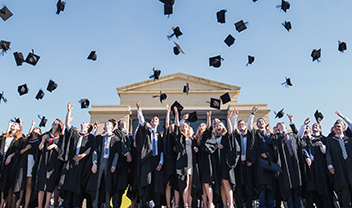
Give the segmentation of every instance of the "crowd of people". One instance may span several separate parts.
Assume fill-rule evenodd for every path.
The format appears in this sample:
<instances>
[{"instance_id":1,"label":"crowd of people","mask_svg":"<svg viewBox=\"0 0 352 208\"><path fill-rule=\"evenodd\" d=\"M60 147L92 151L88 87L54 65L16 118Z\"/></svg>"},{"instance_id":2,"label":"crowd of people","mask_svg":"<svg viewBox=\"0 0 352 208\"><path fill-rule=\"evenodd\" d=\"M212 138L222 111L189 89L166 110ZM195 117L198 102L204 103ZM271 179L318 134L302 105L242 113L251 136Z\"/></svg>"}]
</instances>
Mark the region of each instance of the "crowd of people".
<instances>
[{"instance_id":1,"label":"crowd of people","mask_svg":"<svg viewBox=\"0 0 352 208\"><path fill-rule=\"evenodd\" d=\"M229 110L224 124L217 118L212 118L211 111L207 112L207 120L195 130L191 127L188 114L180 115L176 107L172 110L167 104L164 131L157 132L160 121L158 117L154 117L147 123L144 118L140 102L136 103L139 124L133 135L128 131L125 120L117 120L111 119L105 122L102 134L97 135L98 123L81 122L80 130L71 126L73 105L68 102L65 123L56 118L50 130L43 134L33 121L28 135L22 134L22 123L20 119L9 122L8 128L0 137L0 186L1 198L0 207L31 207L48 208L52 199L55 207L74 208L82 207L84 198L86 207L121 207L123 195L127 189L127 195L131 200L131 207L200 207L204 208L225 207L280 207L284 205L290 208L303 207L351 207L352 179L352 122L337 111L339 118L332 127L329 135L323 137L321 129L321 117L309 128L310 119L306 119L298 130L293 121L293 116L288 114L291 130L287 129L285 123L279 122L271 129L263 118L254 119L259 107L253 107L247 124L242 120L238 120L238 109ZM170 113L174 111L174 122L171 122Z\"/></svg>"}]
</instances>

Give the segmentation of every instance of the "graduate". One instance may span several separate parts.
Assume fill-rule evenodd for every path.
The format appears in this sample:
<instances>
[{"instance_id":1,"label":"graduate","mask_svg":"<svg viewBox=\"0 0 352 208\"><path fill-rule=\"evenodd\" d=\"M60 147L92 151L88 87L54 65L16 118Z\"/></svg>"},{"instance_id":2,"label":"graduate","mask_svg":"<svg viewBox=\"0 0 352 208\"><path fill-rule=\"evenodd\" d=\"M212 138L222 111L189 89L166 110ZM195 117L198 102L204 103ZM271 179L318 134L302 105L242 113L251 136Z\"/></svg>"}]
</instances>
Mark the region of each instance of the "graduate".
<instances>
[{"instance_id":1,"label":"graduate","mask_svg":"<svg viewBox=\"0 0 352 208\"><path fill-rule=\"evenodd\" d=\"M133 140L129 134L126 128L126 121L122 119L117 122L118 128L113 131L113 132L117 137L120 144L121 150L120 152L119 150L119 158L116 169L115 173L113 175L113 180L114 186L112 196L113 194L113 207L120 207L122 202L122 197L129 184L129 176L130 168L129 164L132 160L131 149L132 144L131 141Z\"/></svg>"},{"instance_id":2,"label":"graduate","mask_svg":"<svg viewBox=\"0 0 352 208\"><path fill-rule=\"evenodd\" d=\"M64 134L63 136L64 126L60 119L56 119L52 124L51 129L43 135L40 143L38 147L40 153L35 183L35 190L39 191L38 196L38 208L42 208L43 206L44 196L45 198L45 203L44 207L48 208L50 201L52 193L55 191L54 203L57 204L58 197L59 193L57 187L59 181L63 163L63 159L64 151L63 146Z\"/></svg>"},{"instance_id":3,"label":"graduate","mask_svg":"<svg viewBox=\"0 0 352 208\"><path fill-rule=\"evenodd\" d=\"M217 143L215 152L212 154L214 165L214 172L216 177L216 183L220 188L222 203L223 207L234 207L233 198L233 190L236 184L234 168L235 168L239 159L240 153L240 147L232 132L231 120L230 119L232 112L228 111L227 118L227 130L222 122L218 122L211 132L215 137Z\"/></svg>"},{"instance_id":4,"label":"graduate","mask_svg":"<svg viewBox=\"0 0 352 208\"><path fill-rule=\"evenodd\" d=\"M139 154L139 163L138 165L139 169L138 173L139 177L139 196L141 200L141 207L147 207L148 203L152 201L155 205L156 208L161 207L161 198L165 191L163 173L162 169L164 162L163 143L163 139L157 131L157 128L159 124L159 118L155 116L150 122L150 124L145 122L141 107L141 103L139 101L136 103L137 111L137 116L139 121L139 125L138 130L136 136L136 144L137 150Z\"/></svg>"},{"instance_id":5,"label":"graduate","mask_svg":"<svg viewBox=\"0 0 352 208\"><path fill-rule=\"evenodd\" d=\"M326 147L327 147L326 158L327 164L329 171L333 178L333 187L336 192L340 192L339 202L341 207L351 207L352 179L352 138L347 136L345 131L346 127L344 122L339 119L335 123L333 129L334 133L327 138L327 142ZM344 116L338 111L335 113L344 120L345 120L351 130L352 122L348 118Z\"/></svg>"},{"instance_id":6,"label":"graduate","mask_svg":"<svg viewBox=\"0 0 352 208\"><path fill-rule=\"evenodd\" d=\"M35 123L32 118L32 123L28 134L25 139L22 140L20 144L20 152L19 165L16 174L16 178L14 188L14 192L18 198L16 202L16 208L20 207L24 192L25 194L25 199L24 208L28 208L29 204L35 199L38 199L35 197L30 198L35 194L32 194L32 190L36 174L37 166L36 162L39 155L39 151L38 147L41 140L41 129L37 127L34 128Z\"/></svg>"},{"instance_id":7,"label":"graduate","mask_svg":"<svg viewBox=\"0 0 352 208\"><path fill-rule=\"evenodd\" d=\"M233 112L232 125L234 130L233 133L240 147L240 155L239 164L236 166L235 171L236 181L237 185L235 189L235 202L237 207L241 208L245 207L248 208L252 207L252 202L257 196L255 188L255 172L254 165L256 161L255 141L250 131L248 131L247 126L243 120L237 121L238 115L238 110L235 106Z\"/></svg>"},{"instance_id":8,"label":"graduate","mask_svg":"<svg viewBox=\"0 0 352 208\"><path fill-rule=\"evenodd\" d=\"M64 163L59 185L59 188L62 193L64 201L63 200L62 207L66 208L73 207L77 208L82 206L84 192L86 185L85 177L84 176L87 170L86 169L88 159L94 140L94 136L91 134L89 134L90 128L92 128L91 124L87 122L82 122L80 131L70 125L73 118L71 114L73 107L69 101L67 104L67 113L65 123L66 128L65 131L65 137L68 142L69 147L67 148L68 154L68 160ZM90 201L88 199L88 204Z\"/></svg>"},{"instance_id":9,"label":"graduate","mask_svg":"<svg viewBox=\"0 0 352 208\"><path fill-rule=\"evenodd\" d=\"M106 121L104 127L104 132L96 137L95 141L95 145L93 151L93 164L91 170L95 177L90 177L91 183L95 184L96 189L93 203L93 207L96 208L100 207L100 202L99 197L104 198L103 202L105 207L110 207L110 198L113 188L113 182L112 175L116 170L117 164L119 157L119 153L118 140L117 136L113 132L113 123L110 121Z\"/></svg>"},{"instance_id":10,"label":"graduate","mask_svg":"<svg viewBox=\"0 0 352 208\"><path fill-rule=\"evenodd\" d=\"M23 138L22 131L22 120L17 118L15 122L11 121L9 122L8 131L4 134L0 136L0 173L1 177L0 180L1 202L0 207L4 207L6 197L7 198L6 203L7 206L14 206L15 202L13 200L13 187L15 179L16 173L16 168L19 164L19 151L20 143Z\"/></svg>"},{"instance_id":11,"label":"graduate","mask_svg":"<svg viewBox=\"0 0 352 208\"><path fill-rule=\"evenodd\" d=\"M257 111L259 107L253 107L249 118L248 125L248 130L254 138L254 142L256 151L255 173L256 177L256 184L259 195L259 207L274 208L275 203L274 199L275 191L275 176L279 172L272 170L267 169L269 168L261 165L264 161L274 165L277 161L277 158L275 157L274 150L271 139L271 133L269 127L263 118L258 118L256 121L256 125L258 129L253 129L253 121Z\"/></svg>"}]
</instances>

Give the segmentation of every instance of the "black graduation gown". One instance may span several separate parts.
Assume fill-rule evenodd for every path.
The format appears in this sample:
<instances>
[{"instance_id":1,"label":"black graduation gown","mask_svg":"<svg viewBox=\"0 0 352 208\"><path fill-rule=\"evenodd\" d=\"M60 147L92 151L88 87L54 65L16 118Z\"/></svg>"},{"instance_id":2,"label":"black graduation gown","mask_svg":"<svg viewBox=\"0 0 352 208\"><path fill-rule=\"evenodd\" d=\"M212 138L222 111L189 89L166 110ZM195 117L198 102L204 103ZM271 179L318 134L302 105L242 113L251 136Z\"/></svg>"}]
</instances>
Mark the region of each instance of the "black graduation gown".
<instances>
[{"instance_id":1,"label":"black graduation gown","mask_svg":"<svg viewBox=\"0 0 352 208\"><path fill-rule=\"evenodd\" d=\"M23 138L23 137L19 138L16 142L15 137L11 142L6 154L5 156L5 142L6 138L2 136L0 138L0 168L1 166L0 175L0 191L4 193L4 197L6 197L8 193L9 188L14 186L15 182L16 170L19 164L19 151L20 143ZM5 165L6 160L8 156L13 153L15 153L14 157L12 158L10 163L7 165Z\"/></svg>"},{"instance_id":2,"label":"black graduation gown","mask_svg":"<svg viewBox=\"0 0 352 208\"><path fill-rule=\"evenodd\" d=\"M117 128L114 132L118 139L118 145L119 151L118 149L119 154L119 158L116 169L113 175L114 191L120 191L124 190L128 187L128 183L129 165L127 161L127 159L125 155L129 152L130 152L130 143L129 141L130 139L127 133Z\"/></svg>"},{"instance_id":3,"label":"black graduation gown","mask_svg":"<svg viewBox=\"0 0 352 208\"><path fill-rule=\"evenodd\" d=\"M201 183L203 184L207 183L211 186L215 184L214 171L213 169L214 167L212 159L211 154L213 154L216 149L216 141L214 136L211 131L212 131L212 128L205 130L201 138L198 155L199 155L199 167L201 171L200 172Z\"/></svg>"},{"instance_id":4,"label":"black graduation gown","mask_svg":"<svg viewBox=\"0 0 352 208\"><path fill-rule=\"evenodd\" d=\"M192 179L192 183L191 194L194 199L200 198L203 193L202 191L202 187L200 175L199 160L199 150L197 154L195 151L192 151L192 158L193 168ZM199 149L196 139L193 139L192 142L192 150L196 147Z\"/></svg>"},{"instance_id":5,"label":"black graduation gown","mask_svg":"<svg viewBox=\"0 0 352 208\"><path fill-rule=\"evenodd\" d=\"M68 143L67 152L68 160L64 162L59 184L59 189L63 191L68 191L73 192L78 194L82 194L83 190L85 190L86 185L86 181L84 179L86 164L90 157L87 156L83 158L78 162L75 162L73 159L76 154L78 141L81 136L79 132L75 128L71 126L70 130L65 129L65 139ZM83 153L88 149L92 147L93 139L94 141L94 136L90 134L83 134L82 137L81 146L79 151L79 155ZM92 154L92 148L91 151Z\"/></svg>"},{"instance_id":6,"label":"black graduation gown","mask_svg":"<svg viewBox=\"0 0 352 208\"><path fill-rule=\"evenodd\" d=\"M235 168L238 162L240 155L240 147L238 143L233 134L229 135L227 132L221 139L221 144L224 148L220 150L218 147L212 155L214 163L214 172L216 176L216 181L219 187L220 187L222 178L223 179L228 180L234 188L236 184L235 175L234 167Z\"/></svg>"},{"instance_id":7,"label":"black graduation gown","mask_svg":"<svg viewBox=\"0 0 352 208\"><path fill-rule=\"evenodd\" d=\"M59 158L59 155L62 155L64 151L62 148L64 137L63 135L53 138L52 143L48 143L52 140L49 138L45 140L43 148L41 151L38 163L37 173L36 177L35 188L36 191L40 191L53 192L56 185L57 186L59 181L63 163ZM57 144L59 151L58 153L54 148L48 151L47 148L50 144Z\"/></svg>"},{"instance_id":8,"label":"black graduation gown","mask_svg":"<svg viewBox=\"0 0 352 208\"><path fill-rule=\"evenodd\" d=\"M327 138L326 147L327 145L327 150L326 157L327 165L333 165L335 172L335 173L332 177L332 181L333 187L336 191L340 191L344 186L348 185L352 185L352 138L350 137L346 137L345 135L344 142L347 153L348 156L346 160L343 157L343 156L338 139L334 135Z\"/></svg>"},{"instance_id":9,"label":"black graduation gown","mask_svg":"<svg viewBox=\"0 0 352 208\"><path fill-rule=\"evenodd\" d=\"M18 168L16 172L16 177L15 184L13 188L14 193L24 190L26 190L27 175L28 161L28 156L29 154L33 155L33 157L34 161L37 161L39 151L38 147L41 140L41 139L40 135L38 138L34 140L33 141L31 137L24 139L20 142L19 151L19 164ZM32 171L31 176L32 174L32 181L35 180L36 173L37 167L37 163L35 162ZM32 147L21 155L20 152L22 149L26 148L27 145L31 145Z\"/></svg>"},{"instance_id":10,"label":"black graduation gown","mask_svg":"<svg viewBox=\"0 0 352 208\"><path fill-rule=\"evenodd\" d=\"M283 134L277 133L272 136L272 140L274 144L274 148L276 156L278 159L278 164L281 168L283 172L279 174L278 184L279 183L280 194L283 200L287 200L291 190L296 188L300 189L302 185L302 181L300 167L300 161L299 157L302 156L302 152L300 148L299 138L295 134L291 134L292 142L292 147L293 155L291 158L286 143L286 139Z\"/></svg>"},{"instance_id":11,"label":"black graduation gown","mask_svg":"<svg viewBox=\"0 0 352 208\"><path fill-rule=\"evenodd\" d=\"M257 198L258 193L255 186L255 171L254 167L256 162L256 156L255 141L251 133L252 132L247 131L246 157L246 161L243 162L241 158L242 152L242 140L240 134L237 129L233 132L233 135L237 141L238 144L240 148L240 153L238 165L235 168L235 174L237 186L237 188L245 187L243 188L246 189L241 191L247 195L247 196L251 196L253 200L254 199ZM247 167L246 162L248 162L252 163L252 166L248 166Z\"/></svg>"},{"instance_id":12,"label":"black graduation gown","mask_svg":"<svg viewBox=\"0 0 352 208\"><path fill-rule=\"evenodd\" d=\"M139 125L136 135L136 147L138 152L139 158L139 164L137 165L138 169L139 191L140 196L144 194L149 194L147 193L143 193L144 188L150 185L153 185L154 192L164 194L165 190L163 168L159 171L157 171L151 167L152 157L152 137L151 135L152 133L150 129L145 122L144 126ZM163 150L163 138L158 133L158 158ZM156 179L154 184L152 184L152 176Z\"/></svg>"},{"instance_id":13,"label":"black graduation gown","mask_svg":"<svg viewBox=\"0 0 352 208\"><path fill-rule=\"evenodd\" d=\"M318 137L312 137L310 138L306 136L303 138L305 145L304 149L306 153L313 155L314 159L310 167L308 165L305 161L306 170L307 170L305 179L307 179L306 184L307 184L305 188L308 191L317 191L320 195L328 197L329 191L329 182L328 171L326 161L325 154L322 153L320 148L317 144L318 141L321 141L326 146L326 138L322 136ZM308 155L304 154L304 158L306 159Z\"/></svg>"},{"instance_id":14,"label":"black graduation gown","mask_svg":"<svg viewBox=\"0 0 352 208\"><path fill-rule=\"evenodd\" d=\"M97 154L97 171L94 175L90 169L90 173L86 189L89 193L94 194L97 190L98 179L98 175L102 153L103 149L104 149L103 142L105 137L101 135L97 135L95 139L94 145L91 151L91 155L93 155L94 150ZM116 135L112 134L114 135L111 138L109 148L108 169L106 179L100 188L100 190L104 190L105 192L109 192L111 193L113 189L113 185L112 174L110 170L111 169L115 153L119 153L118 148L119 150L118 146L119 140Z\"/></svg>"},{"instance_id":15,"label":"black graduation gown","mask_svg":"<svg viewBox=\"0 0 352 208\"><path fill-rule=\"evenodd\" d=\"M271 138L271 135L267 135L262 132L261 130L253 129L250 134L254 136L255 144L256 159L255 166L255 176L257 189L258 193L260 193L266 189L271 190L273 195L275 193L274 186L275 188L274 183L275 179L274 174L279 174L269 170L268 170L262 167L259 160L267 160L271 163L277 163L277 159L275 153L274 155L274 150ZM264 154L262 153L266 154L267 158L262 158L261 154Z\"/></svg>"},{"instance_id":16,"label":"black graduation gown","mask_svg":"<svg viewBox=\"0 0 352 208\"><path fill-rule=\"evenodd\" d=\"M173 186L175 185L176 162L176 154L174 150L174 149L176 137L176 133L171 131L171 127L168 128L164 130L163 141L164 163L163 167L164 171L164 180L165 186L170 180L170 185Z\"/></svg>"},{"instance_id":17,"label":"black graduation gown","mask_svg":"<svg viewBox=\"0 0 352 208\"><path fill-rule=\"evenodd\" d=\"M129 168L130 172L129 173L129 179L128 177L129 185L127 195L132 201L136 196L138 192L138 175L137 166L139 163L139 159L138 152L135 146L134 145L134 137L130 136L129 135L130 145L130 149L132 157L132 162L129 163Z\"/></svg>"}]
</instances>

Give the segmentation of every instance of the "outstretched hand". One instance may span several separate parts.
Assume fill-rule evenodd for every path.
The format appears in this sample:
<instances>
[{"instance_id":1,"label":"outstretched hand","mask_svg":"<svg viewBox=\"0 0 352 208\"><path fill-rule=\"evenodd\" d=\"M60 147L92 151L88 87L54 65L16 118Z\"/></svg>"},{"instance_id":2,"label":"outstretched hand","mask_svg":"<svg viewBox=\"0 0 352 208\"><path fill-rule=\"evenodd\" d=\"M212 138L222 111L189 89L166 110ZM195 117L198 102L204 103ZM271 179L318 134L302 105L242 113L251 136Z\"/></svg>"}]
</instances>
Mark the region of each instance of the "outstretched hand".
<instances>
[{"instance_id":1,"label":"outstretched hand","mask_svg":"<svg viewBox=\"0 0 352 208\"><path fill-rule=\"evenodd\" d=\"M304 125L308 125L310 122L310 118L306 118L304 122Z\"/></svg>"},{"instance_id":2,"label":"outstretched hand","mask_svg":"<svg viewBox=\"0 0 352 208\"><path fill-rule=\"evenodd\" d=\"M72 104L71 106L71 102L68 102L67 105L67 109L68 111L72 111L74 105Z\"/></svg>"},{"instance_id":3,"label":"outstretched hand","mask_svg":"<svg viewBox=\"0 0 352 208\"><path fill-rule=\"evenodd\" d=\"M290 123L293 123L293 114L288 114L287 112L287 116L289 119Z\"/></svg>"},{"instance_id":4,"label":"outstretched hand","mask_svg":"<svg viewBox=\"0 0 352 208\"><path fill-rule=\"evenodd\" d=\"M136 106L138 111L140 109L141 105L140 101L137 101Z\"/></svg>"},{"instance_id":5,"label":"outstretched hand","mask_svg":"<svg viewBox=\"0 0 352 208\"><path fill-rule=\"evenodd\" d=\"M252 109L252 114L255 115L258 109L258 106L254 106Z\"/></svg>"}]
</instances>

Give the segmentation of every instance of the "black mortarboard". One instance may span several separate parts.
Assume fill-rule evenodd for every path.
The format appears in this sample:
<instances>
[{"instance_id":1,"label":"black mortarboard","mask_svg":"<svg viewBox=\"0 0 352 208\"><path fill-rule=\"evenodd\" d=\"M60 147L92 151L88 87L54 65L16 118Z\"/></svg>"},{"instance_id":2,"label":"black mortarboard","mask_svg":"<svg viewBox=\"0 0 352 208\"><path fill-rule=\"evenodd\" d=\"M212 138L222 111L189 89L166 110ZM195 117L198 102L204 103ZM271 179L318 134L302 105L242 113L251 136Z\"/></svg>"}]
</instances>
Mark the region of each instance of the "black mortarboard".
<instances>
[{"instance_id":1,"label":"black mortarboard","mask_svg":"<svg viewBox=\"0 0 352 208\"><path fill-rule=\"evenodd\" d=\"M37 94L35 98L38 100L43 98L45 94L43 90L40 89Z\"/></svg>"},{"instance_id":2,"label":"black mortarboard","mask_svg":"<svg viewBox=\"0 0 352 208\"><path fill-rule=\"evenodd\" d=\"M66 3L66 2L59 0L58 1L56 5L57 7L57 12L55 13L59 15L61 11L64 11Z\"/></svg>"},{"instance_id":3,"label":"black mortarboard","mask_svg":"<svg viewBox=\"0 0 352 208\"><path fill-rule=\"evenodd\" d=\"M248 55L248 63L245 65L248 66L248 65L253 63L255 59L255 57L253 56Z\"/></svg>"},{"instance_id":4,"label":"black mortarboard","mask_svg":"<svg viewBox=\"0 0 352 208\"><path fill-rule=\"evenodd\" d=\"M0 104L2 99L6 104L7 102L7 100L4 96L4 92L1 92L0 95Z\"/></svg>"},{"instance_id":5,"label":"black mortarboard","mask_svg":"<svg viewBox=\"0 0 352 208\"><path fill-rule=\"evenodd\" d=\"M221 62L223 59L219 54L218 56L212 57L209 58L209 66L214 66L212 67L219 68L221 66Z\"/></svg>"},{"instance_id":6,"label":"black mortarboard","mask_svg":"<svg viewBox=\"0 0 352 208\"><path fill-rule=\"evenodd\" d=\"M90 104L90 101L87 99L82 99L80 100L81 108L81 109L88 108Z\"/></svg>"},{"instance_id":7,"label":"black mortarboard","mask_svg":"<svg viewBox=\"0 0 352 208\"><path fill-rule=\"evenodd\" d=\"M195 111L191 113L190 112L187 120L189 122L196 122L198 119L196 111Z\"/></svg>"},{"instance_id":8,"label":"black mortarboard","mask_svg":"<svg viewBox=\"0 0 352 208\"><path fill-rule=\"evenodd\" d=\"M338 50L341 52L345 52L343 51L347 50L347 44L344 42L338 41Z\"/></svg>"},{"instance_id":9,"label":"black mortarboard","mask_svg":"<svg viewBox=\"0 0 352 208\"><path fill-rule=\"evenodd\" d=\"M253 0L251 1L256 2L258 0Z\"/></svg>"},{"instance_id":10,"label":"black mortarboard","mask_svg":"<svg viewBox=\"0 0 352 208\"><path fill-rule=\"evenodd\" d=\"M153 98L159 97L160 102L162 103L162 101L167 99L167 96L164 92L163 94L161 90L159 95L154 95Z\"/></svg>"},{"instance_id":11,"label":"black mortarboard","mask_svg":"<svg viewBox=\"0 0 352 208\"><path fill-rule=\"evenodd\" d=\"M221 94L220 98L222 102L222 104L225 104L231 101L231 99L229 93L226 93L222 95Z\"/></svg>"},{"instance_id":12,"label":"black mortarboard","mask_svg":"<svg viewBox=\"0 0 352 208\"><path fill-rule=\"evenodd\" d=\"M311 52L312 61L315 62L313 61L318 60L319 63L319 59L321 56L321 49L316 50L318 49L313 49L312 54Z\"/></svg>"},{"instance_id":13,"label":"black mortarboard","mask_svg":"<svg viewBox=\"0 0 352 208\"><path fill-rule=\"evenodd\" d=\"M171 106L171 108L170 106L172 113L173 111L173 115L175 115L174 108L175 106L177 108L179 115L180 118L181 116L181 111L185 108L177 101L175 101Z\"/></svg>"},{"instance_id":14,"label":"black mortarboard","mask_svg":"<svg viewBox=\"0 0 352 208\"><path fill-rule=\"evenodd\" d=\"M161 70L160 70L153 68L153 75L152 75L148 78L154 78L154 80L159 79L160 73L161 75Z\"/></svg>"},{"instance_id":15,"label":"black mortarboard","mask_svg":"<svg viewBox=\"0 0 352 208\"><path fill-rule=\"evenodd\" d=\"M19 124L21 123L21 118L19 118L13 117L15 118L10 120L12 121Z\"/></svg>"},{"instance_id":16,"label":"black mortarboard","mask_svg":"<svg viewBox=\"0 0 352 208\"><path fill-rule=\"evenodd\" d=\"M189 90L189 83L186 83L186 84L183 89L183 93L186 93L188 96Z\"/></svg>"},{"instance_id":17,"label":"black mortarboard","mask_svg":"<svg viewBox=\"0 0 352 208\"><path fill-rule=\"evenodd\" d=\"M224 41L228 47L229 47L234 44L235 40L235 38L230 34L229 34Z\"/></svg>"},{"instance_id":18,"label":"black mortarboard","mask_svg":"<svg viewBox=\"0 0 352 208\"><path fill-rule=\"evenodd\" d=\"M15 52L14 55L17 66L21 66L24 61L24 57L22 53L20 52Z\"/></svg>"},{"instance_id":19,"label":"black mortarboard","mask_svg":"<svg viewBox=\"0 0 352 208\"><path fill-rule=\"evenodd\" d=\"M0 48L2 51L1 50L2 55L7 52L8 49L9 51L11 42L7 41L1 40L0 44Z\"/></svg>"},{"instance_id":20,"label":"black mortarboard","mask_svg":"<svg viewBox=\"0 0 352 208\"><path fill-rule=\"evenodd\" d=\"M212 98L210 100L210 107L215 108L219 110L220 110L220 99Z\"/></svg>"},{"instance_id":21,"label":"black mortarboard","mask_svg":"<svg viewBox=\"0 0 352 208\"><path fill-rule=\"evenodd\" d=\"M32 52L31 52L28 54L26 59L25 62L27 62L27 63L32 65L35 66L39 60L40 56L39 56L35 54L34 55L34 51L32 48Z\"/></svg>"},{"instance_id":22,"label":"black mortarboard","mask_svg":"<svg viewBox=\"0 0 352 208\"><path fill-rule=\"evenodd\" d=\"M283 83L281 84L284 85L285 87L292 86L293 85L290 78L286 77L285 76L286 81Z\"/></svg>"},{"instance_id":23,"label":"black mortarboard","mask_svg":"<svg viewBox=\"0 0 352 208\"><path fill-rule=\"evenodd\" d=\"M46 116L40 117L42 116L38 115L38 118L41 119L39 126L40 127L45 127L46 124L48 120L44 117Z\"/></svg>"},{"instance_id":24,"label":"black mortarboard","mask_svg":"<svg viewBox=\"0 0 352 208\"><path fill-rule=\"evenodd\" d=\"M183 34L180 29L178 25L177 27L172 27L173 33L172 34L167 36L169 40L170 39L175 35L178 40L178 38L179 36L183 35Z\"/></svg>"},{"instance_id":25,"label":"black mortarboard","mask_svg":"<svg viewBox=\"0 0 352 208\"><path fill-rule=\"evenodd\" d=\"M247 29L246 23L242 20L241 20L236 23L235 24L235 29L239 32L243 31L243 30Z\"/></svg>"},{"instance_id":26,"label":"black mortarboard","mask_svg":"<svg viewBox=\"0 0 352 208\"><path fill-rule=\"evenodd\" d=\"M13 15L9 9L5 6L0 10L0 17L5 21L8 19Z\"/></svg>"},{"instance_id":27,"label":"black mortarboard","mask_svg":"<svg viewBox=\"0 0 352 208\"><path fill-rule=\"evenodd\" d=\"M164 4L164 15L168 15L173 14L173 5Z\"/></svg>"},{"instance_id":28,"label":"black mortarboard","mask_svg":"<svg viewBox=\"0 0 352 208\"><path fill-rule=\"evenodd\" d=\"M18 86L18 89L17 90L20 96L21 96L28 93L28 89L27 84L25 84Z\"/></svg>"},{"instance_id":29,"label":"black mortarboard","mask_svg":"<svg viewBox=\"0 0 352 208\"><path fill-rule=\"evenodd\" d=\"M93 61L96 61L97 58L96 51L91 51L88 57L86 58L91 60Z\"/></svg>"},{"instance_id":30,"label":"black mortarboard","mask_svg":"<svg viewBox=\"0 0 352 208\"><path fill-rule=\"evenodd\" d=\"M319 117L322 121L324 117L322 113L317 110L316 111L314 114L314 116L316 120L317 122Z\"/></svg>"},{"instance_id":31,"label":"black mortarboard","mask_svg":"<svg viewBox=\"0 0 352 208\"><path fill-rule=\"evenodd\" d=\"M290 7L290 3L288 1L282 0L280 7L285 13Z\"/></svg>"},{"instance_id":32,"label":"black mortarboard","mask_svg":"<svg viewBox=\"0 0 352 208\"><path fill-rule=\"evenodd\" d=\"M291 28L292 30L291 22L290 21L286 21L283 23L282 24L286 29L288 32Z\"/></svg>"},{"instance_id":33,"label":"black mortarboard","mask_svg":"<svg viewBox=\"0 0 352 208\"><path fill-rule=\"evenodd\" d=\"M217 19L218 22L221 23L225 23L225 13L228 11L225 9L223 9L221 10L216 13Z\"/></svg>"},{"instance_id":34,"label":"black mortarboard","mask_svg":"<svg viewBox=\"0 0 352 208\"><path fill-rule=\"evenodd\" d=\"M175 42L174 41L175 46L173 47L173 51L175 55L177 55L181 52L183 55L184 53L184 52L180 46L180 45Z\"/></svg>"},{"instance_id":35,"label":"black mortarboard","mask_svg":"<svg viewBox=\"0 0 352 208\"><path fill-rule=\"evenodd\" d=\"M52 80L50 80L47 87L47 90L50 92L54 91L58 86L58 84Z\"/></svg>"},{"instance_id":36,"label":"black mortarboard","mask_svg":"<svg viewBox=\"0 0 352 208\"><path fill-rule=\"evenodd\" d=\"M275 118L282 118L284 115L284 109L281 109L277 114L274 110Z\"/></svg>"}]
</instances>

